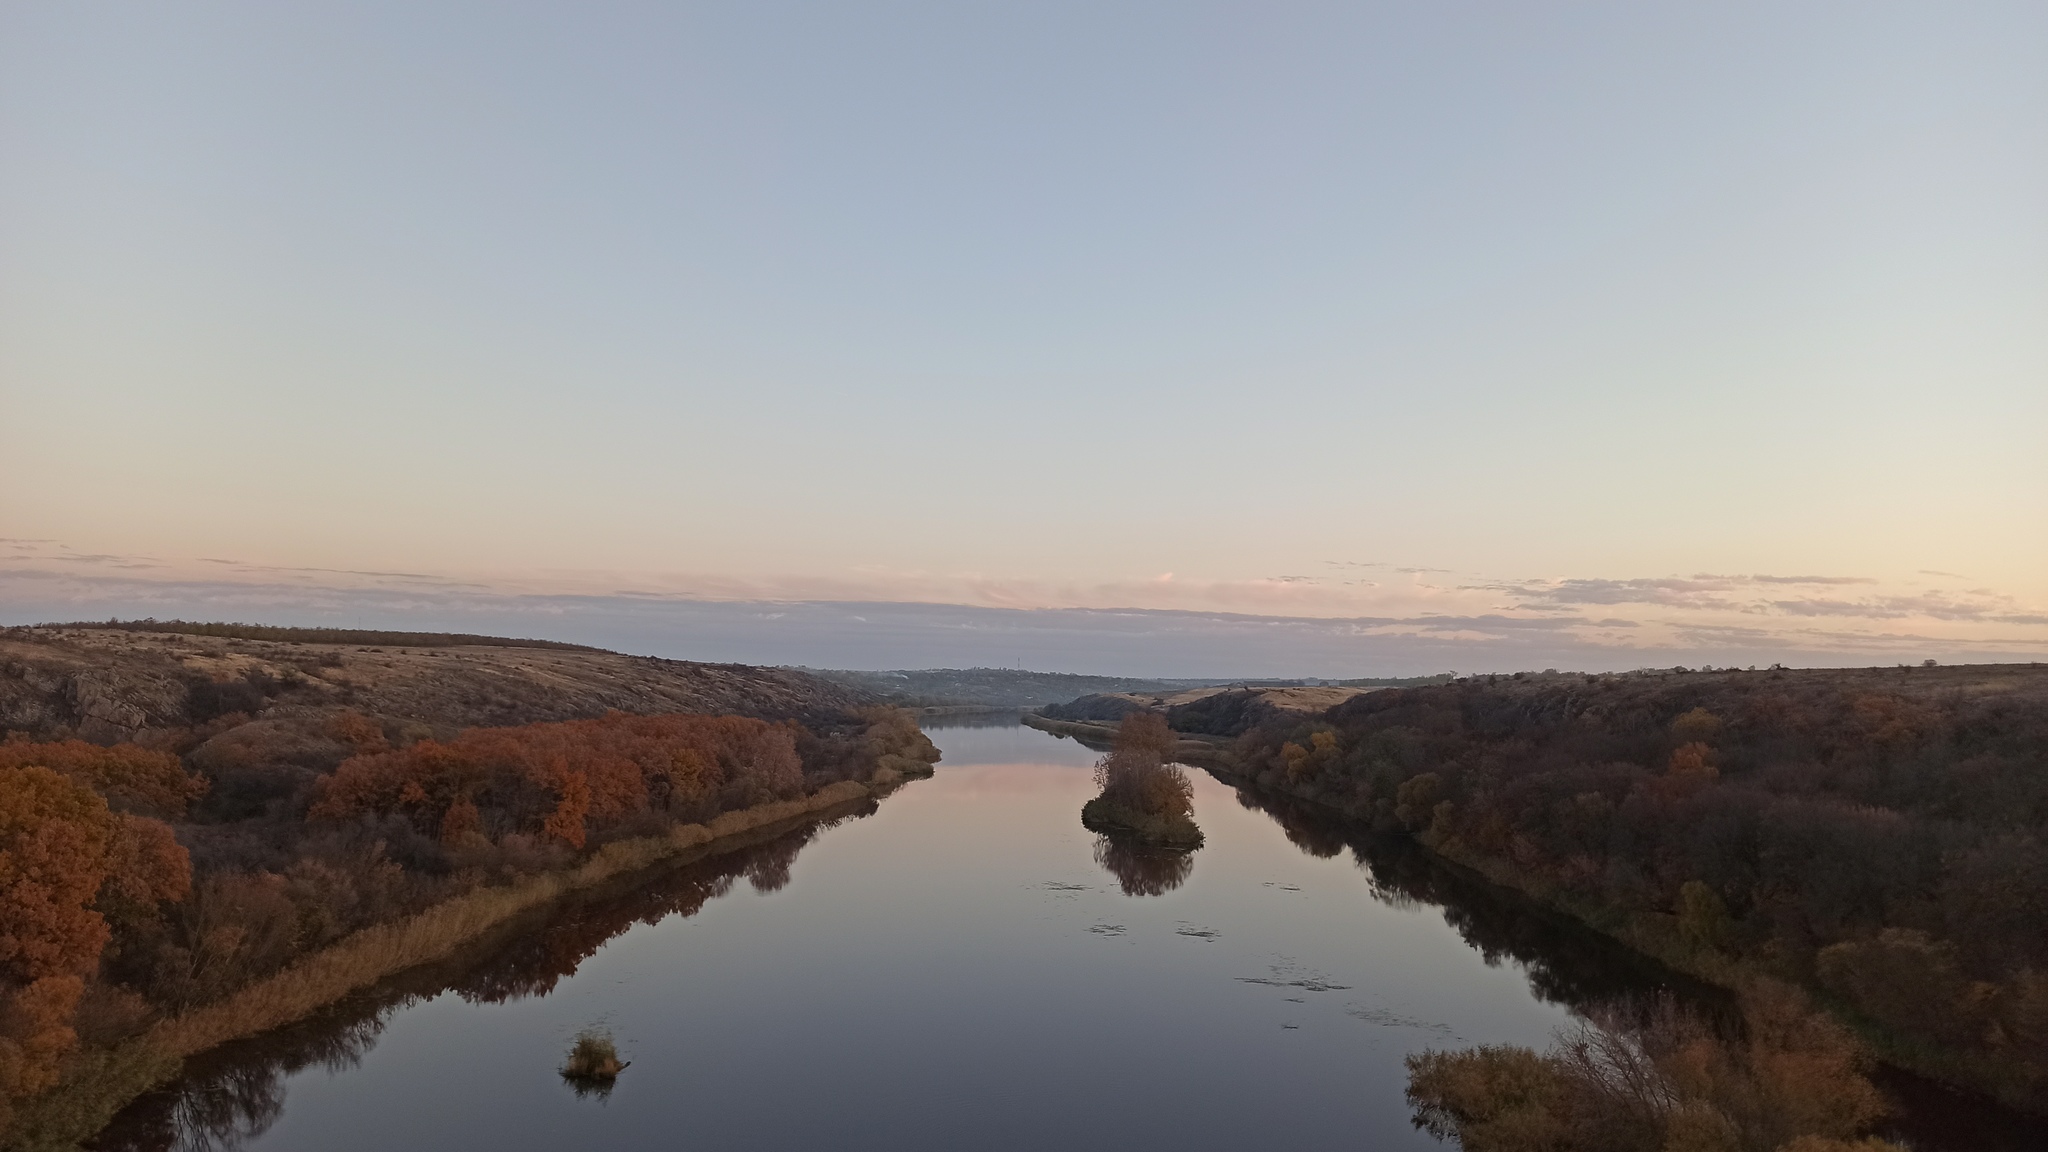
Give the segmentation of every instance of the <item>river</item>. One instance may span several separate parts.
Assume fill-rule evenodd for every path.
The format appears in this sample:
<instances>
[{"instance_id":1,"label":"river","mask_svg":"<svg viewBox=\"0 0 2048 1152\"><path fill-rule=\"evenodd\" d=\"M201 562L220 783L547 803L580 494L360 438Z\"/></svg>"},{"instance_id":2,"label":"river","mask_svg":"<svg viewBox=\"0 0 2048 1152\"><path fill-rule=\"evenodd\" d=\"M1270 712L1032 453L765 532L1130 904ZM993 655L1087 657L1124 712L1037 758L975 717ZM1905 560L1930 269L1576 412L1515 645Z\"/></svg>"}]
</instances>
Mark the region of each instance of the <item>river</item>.
<instances>
[{"instance_id":1,"label":"river","mask_svg":"<svg viewBox=\"0 0 2048 1152\"><path fill-rule=\"evenodd\" d=\"M1577 1002L1671 985L1670 978L1612 945L1434 863L1410 846L1368 838L1192 772L1205 847L1179 860L1106 853L1079 822L1097 752L1030 728L1008 724L935 727L939 772L872 805L568 904L445 965L411 974L298 1026L191 1061L185 1079L132 1105L96 1143L105 1152L171 1148L276 1150L769 1149L1444 1149L1410 1124L1402 1057L1424 1048L1479 1043L1545 1044ZM1923 1147L2039 1148L2025 1125L1961 1131L1968 1109L1907 1081L1917 1099L1906 1132ZM631 1065L608 1094L578 1094L555 1073L575 1032L609 1027Z\"/></svg>"}]
</instances>

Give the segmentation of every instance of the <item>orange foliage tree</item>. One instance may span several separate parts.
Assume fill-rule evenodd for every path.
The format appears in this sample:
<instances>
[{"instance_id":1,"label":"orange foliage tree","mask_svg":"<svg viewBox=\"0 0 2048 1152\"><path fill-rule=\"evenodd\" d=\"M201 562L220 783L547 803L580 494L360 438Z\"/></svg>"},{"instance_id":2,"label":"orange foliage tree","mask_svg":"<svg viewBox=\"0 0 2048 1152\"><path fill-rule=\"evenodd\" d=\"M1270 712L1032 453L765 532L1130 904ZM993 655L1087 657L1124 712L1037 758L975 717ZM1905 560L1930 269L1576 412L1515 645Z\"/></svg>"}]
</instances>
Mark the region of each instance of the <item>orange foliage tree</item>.
<instances>
[{"instance_id":1,"label":"orange foliage tree","mask_svg":"<svg viewBox=\"0 0 2048 1152\"><path fill-rule=\"evenodd\" d=\"M359 712L352 710L344 710L331 717L327 725L327 735L348 746L357 753L373 753L387 750L389 746L382 728L377 722Z\"/></svg>"},{"instance_id":2,"label":"orange foliage tree","mask_svg":"<svg viewBox=\"0 0 2048 1152\"><path fill-rule=\"evenodd\" d=\"M1155 843L1199 846L1203 837L1192 818L1192 786L1182 769L1169 761L1178 742L1163 716L1152 712L1132 712L1121 721L1110 753L1097 762L1094 776L1102 792L1083 809L1083 823L1098 831L1119 830Z\"/></svg>"},{"instance_id":3,"label":"orange foliage tree","mask_svg":"<svg viewBox=\"0 0 2048 1152\"><path fill-rule=\"evenodd\" d=\"M161 821L110 810L105 798L70 775L29 761L35 745L4 745L13 762L0 767L0 1096L19 1096L39 1091L54 1083L58 1058L76 1042L69 1022L111 932L98 906L111 900L143 904L182 899L190 889L190 860ZM150 763L126 754L96 761L71 744L46 746L60 763L120 768ZM135 778L116 776L116 786L135 787ZM145 793L151 778L142 776Z\"/></svg>"},{"instance_id":4,"label":"orange foliage tree","mask_svg":"<svg viewBox=\"0 0 2048 1152\"><path fill-rule=\"evenodd\" d=\"M497 839L509 833L535 833L579 849L592 831L604 831L642 813L701 820L721 810L800 795L805 785L793 727L739 717L687 715L635 716L616 713L596 719L466 731L450 742L423 741L406 748L354 756L322 784L311 818L341 820L368 813L406 815L421 829L451 844L474 835Z\"/></svg>"},{"instance_id":5,"label":"orange foliage tree","mask_svg":"<svg viewBox=\"0 0 2048 1152\"><path fill-rule=\"evenodd\" d=\"M173 819L183 816L189 802L207 791L206 780L188 774L175 755L126 743L105 747L78 740L49 743L31 743L16 733L0 746L0 768L34 765L53 770L102 795L114 809Z\"/></svg>"}]
</instances>

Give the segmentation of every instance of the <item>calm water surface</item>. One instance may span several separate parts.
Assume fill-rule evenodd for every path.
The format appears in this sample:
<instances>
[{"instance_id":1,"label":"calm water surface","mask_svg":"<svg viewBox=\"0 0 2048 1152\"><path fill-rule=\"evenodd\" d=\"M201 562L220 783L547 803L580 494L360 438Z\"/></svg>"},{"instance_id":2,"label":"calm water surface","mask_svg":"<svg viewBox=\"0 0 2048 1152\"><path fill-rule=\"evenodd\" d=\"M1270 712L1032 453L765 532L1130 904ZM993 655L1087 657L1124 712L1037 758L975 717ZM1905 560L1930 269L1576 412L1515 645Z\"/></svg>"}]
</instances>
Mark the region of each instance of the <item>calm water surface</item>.
<instances>
[{"instance_id":1,"label":"calm water surface","mask_svg":"<svg viewBox=\"0 0 2048 1152\"><path fill-rule=\"evenodd\" d=\"M1098 856L1097 838L1079 825L1097 752L1025 727L935 728L945 758L934 779L913 783L871 809L684 867L630 890L591 897L471 956L366 996L315 1022L197 1061L185 1082L137 1104L102 1138L101 1148L396 1149L1242 1149L1442 1149L1410 1125L1402 1057L1421 1048L1482 1042L1542 1045L1567 1018L1565 1002L1654 986L1659 977L1616 949L1449 875L1398 845L1372 845L1299 812L1267 810L1203 773L1192 773L1206 846L1185 862ZM632 1063L608 1097L578 1096L554 1072L575 1031L609 1025Z\"/></svg>"}]
</instances>

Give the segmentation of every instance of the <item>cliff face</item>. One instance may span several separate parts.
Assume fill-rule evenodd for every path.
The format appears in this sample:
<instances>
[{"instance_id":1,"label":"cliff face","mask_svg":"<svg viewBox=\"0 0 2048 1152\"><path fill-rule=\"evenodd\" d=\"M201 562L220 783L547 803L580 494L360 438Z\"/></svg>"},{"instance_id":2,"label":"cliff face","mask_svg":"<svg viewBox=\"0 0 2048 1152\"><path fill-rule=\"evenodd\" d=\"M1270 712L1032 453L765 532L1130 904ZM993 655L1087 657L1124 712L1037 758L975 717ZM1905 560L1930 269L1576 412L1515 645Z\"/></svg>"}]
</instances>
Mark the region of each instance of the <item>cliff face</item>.
<instances>
[{"instance_id":1,"label":"cliff face","mask_svg":"<svg viewBox=\"0 0 2048 1152\"><path fill-rule=\"evenodd\" d=\"M849 711L878 702L873 694L796 671L654 659L612 653L469 644L413 647L257 640L91 628L34 627L0 630L0 732L19 731L39 739L73 734L97 742L138 739L194 728L232 713L297 728L345 709L450 735L463 728L585 718L616 710L634 713L715 713L831 724Z\"/></svg>"}]
</instances>

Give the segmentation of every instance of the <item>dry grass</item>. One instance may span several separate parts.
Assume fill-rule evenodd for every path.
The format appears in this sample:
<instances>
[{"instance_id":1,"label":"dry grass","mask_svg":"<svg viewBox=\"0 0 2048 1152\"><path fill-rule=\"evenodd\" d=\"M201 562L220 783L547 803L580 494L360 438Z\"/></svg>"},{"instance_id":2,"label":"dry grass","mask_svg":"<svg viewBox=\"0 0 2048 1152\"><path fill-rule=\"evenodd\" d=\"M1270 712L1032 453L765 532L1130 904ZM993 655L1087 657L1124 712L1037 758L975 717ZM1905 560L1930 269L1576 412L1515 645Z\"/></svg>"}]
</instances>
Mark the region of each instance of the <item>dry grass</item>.
<instances>
[{"instance_id":1,"label":"dry grass","mask_svg":"<svg viewBox=\"0 0 2048 1152\"><path fill-rule=\"evenodd\" d=\"M589 1027L577 1035L564 1065L560 1070L561 1075L572 1080L612 1080L624 1069L628 1063L620 1060L614 1038L607 1030Z\"/></svg>"}]
</instances>

